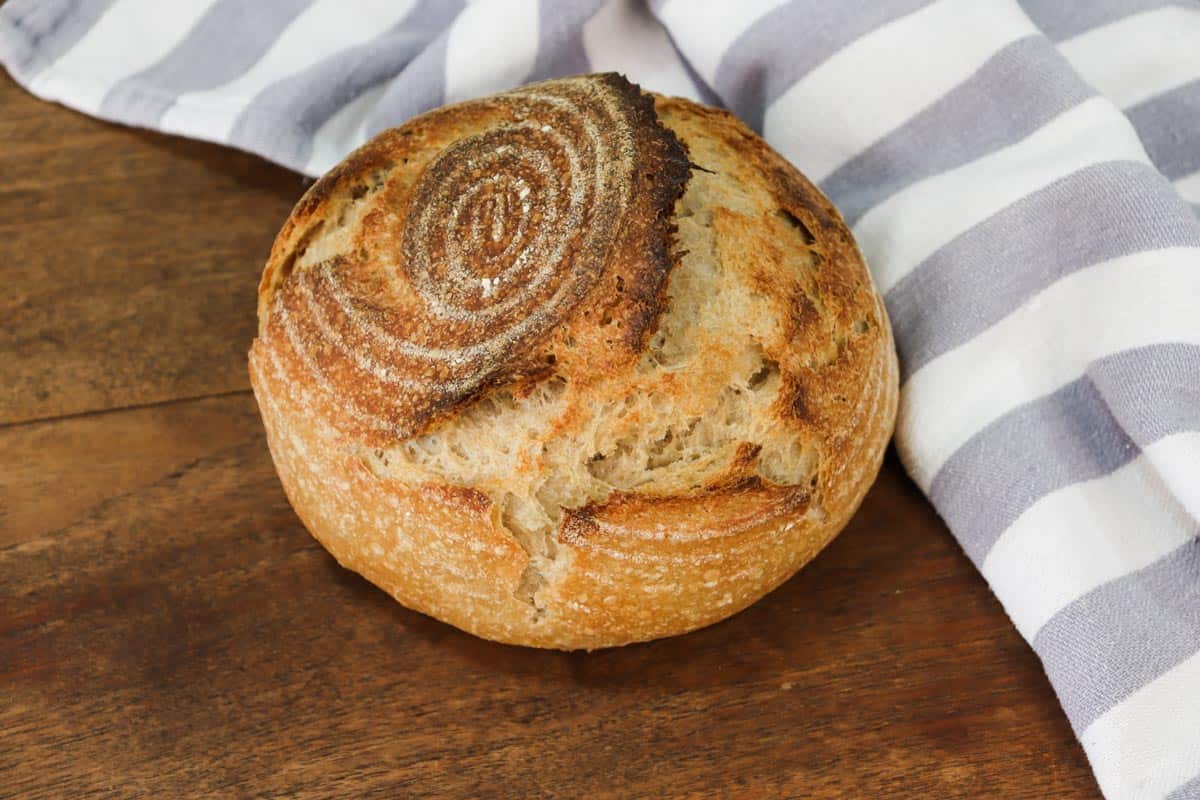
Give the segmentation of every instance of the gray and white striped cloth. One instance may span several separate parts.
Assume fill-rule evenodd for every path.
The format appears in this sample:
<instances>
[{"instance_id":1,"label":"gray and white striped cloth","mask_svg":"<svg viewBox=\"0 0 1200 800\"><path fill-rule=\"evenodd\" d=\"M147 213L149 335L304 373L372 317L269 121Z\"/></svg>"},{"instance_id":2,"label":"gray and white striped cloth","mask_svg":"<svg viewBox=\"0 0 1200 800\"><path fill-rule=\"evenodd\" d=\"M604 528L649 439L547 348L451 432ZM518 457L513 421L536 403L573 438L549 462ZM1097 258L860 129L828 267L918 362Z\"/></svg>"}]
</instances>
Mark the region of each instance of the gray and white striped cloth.
<instances>
[{"instance_id":1,"label":"gray and white striped cloth","mask_svg":"<svg viewBox=\"0 0 1200 800\"><path fill-rule=\"evenodd\" d=\"M10 0L0 11L0 60L31 93L104 118L228 144L316 176L370 136L430 107L559 74L617 69L648 88L729 106L831 195L854 229L893 317L904 382L897 440L904 461L1040 657L1108 798L1200 799L1200 222L1200 5L1152 0L889 0L846 2L808 0L279 0Z\"/></svg>"}]
</instances>

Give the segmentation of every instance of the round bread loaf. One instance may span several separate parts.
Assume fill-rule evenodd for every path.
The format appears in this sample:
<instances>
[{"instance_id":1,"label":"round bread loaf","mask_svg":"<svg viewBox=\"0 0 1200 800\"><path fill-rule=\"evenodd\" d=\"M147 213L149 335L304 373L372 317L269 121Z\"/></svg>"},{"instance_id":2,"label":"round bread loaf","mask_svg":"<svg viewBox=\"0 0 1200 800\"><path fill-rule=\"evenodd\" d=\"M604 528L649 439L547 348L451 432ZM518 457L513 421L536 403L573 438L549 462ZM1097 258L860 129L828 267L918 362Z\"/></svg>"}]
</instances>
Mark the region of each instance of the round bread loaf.
<instances>
[{"instance_id":1,"label":"round bread loaf","mask_svg":"<svg viewBox=\"0 0 1200 800\"><path fill-rule=\"evenodd\" d=\"M312 186L278 235L259 288L259 333L250 353L251 376L282 485L304 524L334 556L409 607L486 638L544 648L598 648L681 633L723 619L757 600L804 565L847 523L877 474L897 413L897 366L886 313L847 227L821 192L733 115L684 100L648 95L615 73L551 81L433 111L377 136Z\"/></svg>"}]
</instances>

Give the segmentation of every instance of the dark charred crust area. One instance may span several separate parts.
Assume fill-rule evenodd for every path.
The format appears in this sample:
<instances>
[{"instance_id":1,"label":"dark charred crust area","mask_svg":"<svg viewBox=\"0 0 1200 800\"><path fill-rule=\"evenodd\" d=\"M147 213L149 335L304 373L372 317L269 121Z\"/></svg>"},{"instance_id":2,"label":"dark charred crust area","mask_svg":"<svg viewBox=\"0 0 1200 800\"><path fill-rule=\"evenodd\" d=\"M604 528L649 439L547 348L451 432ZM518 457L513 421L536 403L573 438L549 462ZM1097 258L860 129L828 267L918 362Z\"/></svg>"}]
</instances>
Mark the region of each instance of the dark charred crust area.
<instances>
[{"instance_id":1,"label":"dark charred crust area","mask_svg":"<svg viewBox=\"0 0 1200 800\"><path fill-rule=\"evenodd\" d=\"M786 306L782 311L781 317L785 336L792 341L816 341L822 336L828 334L824 318L809 295L799 286L794 286L785 295Z\"/></svg>"},{"instance_id":2,"label":"dark charred crust area","mask_svg":"<svg viewBox=\"0 0 1200 800\"><path fill-rule=\"evenodd\" d=\"M653 527L653 520L661 516L673 519L688 518L705 522L704 527L732 536L769 525L782 517L803 514L812 504L811 489L806 486L777 486L754 474L743 474L686 494L659 496L636 493L614 492L606 500L574 509L565 509L556 537L562 543L583 546L598 537L613 538L621 535L604 531L602 526L605 522L619 527L627 525L641 529ZM628 547L638 547L637 542L627 542Z\"/></svg>"},{"instance_id":3,"label":"dark charred crust area","mask_svg":"<svg viewBox=\"0 0 1200 800\"><path fill-rule=\"evenodd\" d=\"M485 516L491 513L494 503L485 493L470 487L446 484L430 484L422 486L422 493L431 500L462 509L476 516Z\"/></svg>"},{"instance_id":4,"label":"dark charred crust area","mask_svg":"<svg viewBox=\"0 0 1200 800\"><path fill-rule=\"evenodd\" d=\"M659 122L653 99L623 78L613 76L636 94L637 131L641 131L648 158L639 167L637 192L643 208L631 217L630 233L625 242L626 262L633 268L624 271L617 301L629 303L624 328L624 342L632 354L643 354L666 306L667 296L667 276L678 262L675 254L678 231L674 222L674 206L686 189L691 173L691 164L686 146L673 132Z\"/></svg>"},{"instance_id":5,"label":"dark charred crust area","mask_svg":"<svg viewBox=\"0 0 1200 800\"><path fill-rule=\"evenodd\" d=\"M797 231L806 245L811 246L816 243L816 239L809 225L805 222L803 218L787 208L780 208L778 213L789 225Z\"/></svg>"},{"instance_id":6,"label":"dark charred crust area","mask_svg":"<svg viewBox=\"0 0 1200 800\"><path fill-rule=\"evenodd\" d=\"M621 221L615 246L606 264L604 277L595 283L566 332L548 339L549 352L559 364L569 365L579 357L570 350L584 351L589 359L588 366L594 367L598 353L585 343L605 352L600 360L614 366L644 351L666 304L666 278L678 262L673 254L677 234L672 215L676 201L683 195L691 173L686 145L659 121L652 97L617 73L605 73L594 77L618 93L631 118L636 150L635 171L631 177L634 202Z\"/></svg>"},{"instance_id":7,"label":"dark charred crust area","mask_svg":"<svg viewBox=\"0 0 1200 800\"><path fill-rule=\"evenodd\" d=\"M704 491L710 496L733 495L746 495L762 493L779 494L778 487L774 487L755 474L732 474L724 479L715 482L706 487Z\"/></svg>"},{"instance_id":8,"label":"dark charred crust area","mask_svg":"<svg viewBox=\"0 0 1200 800\"><path fill-rule=\"evenodd\" d=\"M778 405L779 412L785 417L797 422L812 422L811 413L807 399L805 385L794 376L785 376L781 384Z\"/></svg>"},{"instance_id":9,"label":"dark charred crust area","mask_svg":"<svg viewBox=\"0 0 1200 800\"><path fill-rule=\"evenodd\" d=\"M819 246L832 242L842 244L846 239L844 225L835 209L803 175L789 165L773 165L770 175L782 213L789 222L800 229L810 242ZM774 153L770 153L773 162L779 159Z\"/></svg>"},{"instance_id":10,"label":"dark charred crust area","mask_svg":"<svg viewBox=\"0 0 1200 800\"><path fill-rule=\"evenodd\" d=\"M742 442L738 447L731 465L731 469L735 471L740 471L751 469L756 465L759 454L763 448L760 444L748 442Z\"/></svg>"},{"instance_id":11,"label":"dark charred crust area","mask_svg":"<svg viewBox=\"0 0 1200 800\"><path fill-rule=\"evenodd\" d=\"M598 534L600 530L592 510L589 506L584 508L564 510L563 517L556 539L561 543L578 545L584 543Z\"/></svg>"},{"instance_id":12,"label":"dark charred crust area","mask_svg":"<svg viewBox=\"0 0 1200 800\"><path fill-rule=\"evenodd\" d=\"M763 448L760 444L749 442L742 442L737 447L733 457L722 473L711 478L707 482L699 491L707 496L718 496L732 494L773 494L765 491L776 486L763 480L757 471L759 456Z\"/></svg>"}]
</instances>

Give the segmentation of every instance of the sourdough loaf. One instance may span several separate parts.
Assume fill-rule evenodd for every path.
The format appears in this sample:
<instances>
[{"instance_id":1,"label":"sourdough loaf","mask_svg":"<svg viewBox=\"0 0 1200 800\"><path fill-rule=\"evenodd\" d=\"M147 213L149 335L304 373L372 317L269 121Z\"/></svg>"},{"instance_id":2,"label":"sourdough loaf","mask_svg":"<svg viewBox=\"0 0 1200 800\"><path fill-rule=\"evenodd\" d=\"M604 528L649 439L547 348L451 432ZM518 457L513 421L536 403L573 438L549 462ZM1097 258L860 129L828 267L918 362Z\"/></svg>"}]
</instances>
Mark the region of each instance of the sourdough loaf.
<instances>
[{"instance_id":1,"label":"sourdough loaf","mask_svg":"<svg viewBox=\"0 0 1200 800\"><path fill-rule=\"evenodd\" d=\"M816 188L733 115L681 99L649 95L614 73L551 81L433 111L379 135L312 186L278 235L259 288L259 332L250 354L251 377L280 479L301 520L337 559L412 608L486 638L538 647L597 648L681 633L725 618L760 598L811 559L847 523L877 473L895 419L897 366L886 314L845 222Z\"/></svg>"}]
</instances>

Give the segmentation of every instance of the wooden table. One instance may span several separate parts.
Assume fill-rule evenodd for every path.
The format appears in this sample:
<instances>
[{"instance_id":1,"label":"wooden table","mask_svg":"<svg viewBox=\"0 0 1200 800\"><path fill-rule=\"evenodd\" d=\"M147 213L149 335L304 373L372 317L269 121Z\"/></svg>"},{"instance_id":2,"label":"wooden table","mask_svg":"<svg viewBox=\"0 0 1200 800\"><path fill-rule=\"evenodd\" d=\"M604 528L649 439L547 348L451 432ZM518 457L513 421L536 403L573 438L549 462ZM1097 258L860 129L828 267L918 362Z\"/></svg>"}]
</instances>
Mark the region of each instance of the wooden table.
<instances>
[{"instance_id":1,"label":"wooden table","mask_svg":"<svg viewBox=\"0 0 1200 800\"><path fill-rule=\"evenodd\" d=\"M591 654L542 652L487 643L400 607L360 578L339 568L300 526L276 481L248 383L245 356L255 328L255 284L274 233L303 189L301 178L247 155L203 144L110 126L30 98L0 77L0 700L0 797L586 797L590 798L947 797L1097 797L1094 781L1040 667L957 545L892 457L854 522L813 564L765 600L731 620L685 637Z\"/></svg>"}]
</instances>

